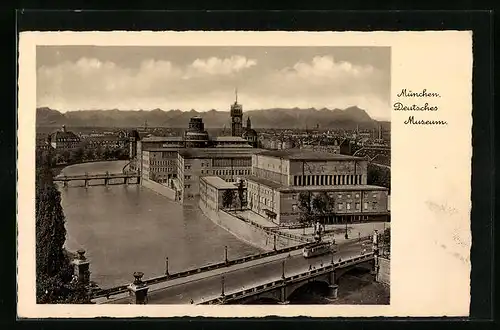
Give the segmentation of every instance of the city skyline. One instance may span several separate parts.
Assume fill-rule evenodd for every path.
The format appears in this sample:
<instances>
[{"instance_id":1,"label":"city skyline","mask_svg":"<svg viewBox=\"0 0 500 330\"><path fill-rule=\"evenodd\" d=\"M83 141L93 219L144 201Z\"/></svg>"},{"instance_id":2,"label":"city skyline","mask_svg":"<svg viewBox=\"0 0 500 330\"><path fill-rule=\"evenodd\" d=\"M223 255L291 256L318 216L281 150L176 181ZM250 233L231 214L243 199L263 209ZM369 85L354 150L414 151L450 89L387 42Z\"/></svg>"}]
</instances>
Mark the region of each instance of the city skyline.
<instances>
[{"instance_id":1,"label":"city skyline","mask_svg":"<svg viewBox=\"0 0 500 330\"><path fill-rule=\"evenodd\" d=\"M38 46L37 51L37 107L49 107L64 112L76 110L102 110L115 109L126 110L179 109L185 111L193 109L201 113L213 109L220 111L229 111L229 105L235 100L235 89L238 88L238 101L243 104L244 110L256 110L270 108L344 108L355 106L362 108L374 119L390 120L390 47L124 47L70 46Z\"/></svg>"}]
</instances>

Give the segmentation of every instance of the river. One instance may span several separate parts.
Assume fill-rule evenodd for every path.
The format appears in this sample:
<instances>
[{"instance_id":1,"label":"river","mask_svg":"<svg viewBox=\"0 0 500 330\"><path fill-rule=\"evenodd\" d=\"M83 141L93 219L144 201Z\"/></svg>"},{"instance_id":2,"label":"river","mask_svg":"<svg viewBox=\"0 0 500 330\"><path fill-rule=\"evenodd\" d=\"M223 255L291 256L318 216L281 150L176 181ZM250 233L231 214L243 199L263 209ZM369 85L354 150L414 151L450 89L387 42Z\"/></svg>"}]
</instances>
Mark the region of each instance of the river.
<instances>
[{"instance_id":1,"label":"river","mask_svg":"<svg viewBox=\"0 0 500 330\"><path fill-rule=\"evenodd\" d=\"M79 182L71 182L66 189L59 185L62 197L62 204L66 219L67 232L66 249L73 251L83 247L91 263L91 279L103 288L129 283L133 280L132 272L141 271L148 278L164 274L165 268L165 258L169 257L169 269L171 273L222 261L224 257L224 246L228 245L228 258L237 258L262 252L260 250L238 239L206 218L195 205L181 205L139 185L122 185L81 187ZM113 161L79 164L66 167L62 170L62 174L74 174L120 173L127 161Z\"/></svg>"}]
</instances>

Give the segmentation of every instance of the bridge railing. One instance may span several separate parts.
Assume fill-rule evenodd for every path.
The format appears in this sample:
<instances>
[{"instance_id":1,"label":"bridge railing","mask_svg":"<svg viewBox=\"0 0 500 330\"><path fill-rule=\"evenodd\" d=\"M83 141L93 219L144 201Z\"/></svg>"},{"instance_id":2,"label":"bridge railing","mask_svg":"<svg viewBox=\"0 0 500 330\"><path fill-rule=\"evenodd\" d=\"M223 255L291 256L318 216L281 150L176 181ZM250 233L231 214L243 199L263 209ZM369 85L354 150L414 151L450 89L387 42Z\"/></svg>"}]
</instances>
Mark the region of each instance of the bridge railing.
<instances>
[{"instance_id":1,"label":"bridge railing","mask_svg":"<svg viewBox=\"0 0 500 330\"><path fill-rule=\"evenodd\" d=\"M261 259L267 257L281 254L301 249L307 246L311 245L311 243L307 243L281 249L279 249L258 254L222 262L205 266L184 271L167 275L163 275L142 281L147 285L152 285L167 281L194 275L209 271L244 263L255 260ZM93 298L106 297L127 292L128 284L106 289L98 289L92 293Z\"/></svg>"},{"instance_id":2,"label":"bridge railing","mask_svg":"<svg viewBox=\"0 0 500 330\"><path fill-rule=\"evenodd\" d=\"M225 295L223 299L219 297L207 300L200 303L201 304L222 304L228 301L258 294L262 292L270 290L274 288L279 287L291 282L300 281L310 277L315 277L331 271L338 268L341 268L369 260L373 258L374 254L372 253L368 253L363 255L344 260L333 264L329 264L323 267L286 277L283 279L274 280L254 287L241 290Z\"/></svg>"}]
</instances>

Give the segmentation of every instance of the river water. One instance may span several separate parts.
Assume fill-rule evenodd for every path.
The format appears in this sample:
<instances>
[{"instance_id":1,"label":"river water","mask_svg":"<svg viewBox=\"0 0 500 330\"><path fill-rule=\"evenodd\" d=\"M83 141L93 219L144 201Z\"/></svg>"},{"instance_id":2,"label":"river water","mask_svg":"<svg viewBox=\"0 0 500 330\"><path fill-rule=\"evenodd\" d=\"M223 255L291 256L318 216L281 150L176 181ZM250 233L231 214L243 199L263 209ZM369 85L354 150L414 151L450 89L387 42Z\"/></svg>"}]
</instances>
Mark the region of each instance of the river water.
<instances>
[{"instance_id":1,"label":"river water","mask_svg":"<svg viewBox=\"0 0 500 330\"><path fill-rule=\"evenodd\" d=\"M228 245L228 258L237 258L261 252L260 250L239 240L229 233L216 225L203 215L196 205L181 205L139 185L122 185L81 187L83 183L71 182L67 188L59 186L62 196L62 204L66 219L67 238L66 246L71 252L83 247L91 263L91 279L103 288L130 283L133 279L132 272L141 271L148 278L164 274L165 268L165 258L169 257L169 269L171 273L222 261L224 260L224 246ZM70 175L74 174L120 173L127 161L112 161L72 165L62 170L62 174Z\"/></svg>"}]
</instances>

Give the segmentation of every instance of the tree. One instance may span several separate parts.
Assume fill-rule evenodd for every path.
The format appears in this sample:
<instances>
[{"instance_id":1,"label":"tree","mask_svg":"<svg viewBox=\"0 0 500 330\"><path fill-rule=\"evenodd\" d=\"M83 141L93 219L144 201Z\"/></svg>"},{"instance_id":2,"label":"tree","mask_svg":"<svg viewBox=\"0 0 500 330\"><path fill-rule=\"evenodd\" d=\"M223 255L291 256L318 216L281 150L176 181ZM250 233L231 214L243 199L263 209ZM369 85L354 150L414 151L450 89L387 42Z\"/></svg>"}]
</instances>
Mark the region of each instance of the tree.
<instances>
[{"instance_id":1,"label":"tree","mask_svg":"<svg viewBox=\"0 0 500 330\"><path fill-rule=\"evenodd\" d=\"M81 147L79 147L71 151L70 156L70 162L73 163L80 163L83 159L84 153L84 149Z\"/></svg>"},{"instance_id":2,"label":"tree","mask_svg":"<svg viewBox=\"0 0 500 330\"><path fill-rule=\"evenodd\" d=\"M65 219L61 204L61 195L53 181L51 167L47 164L39 164L36 169L35 186L36 247L36 297L37 303L90 303L90 298L88 292L88 288L82 283L72 281L73 270L70 262L70 258L64 248L66 238Z\"/></svg>"},{"instance_id":3,"label":"tree","mask_svg":"<svg viewBox=\"0 0 500 330\"><path fill-rule=\"evenodd\" d=\"M230 189L228 189L224 191L222 197L223 201L223 207L226 208L231 208L233 204L234 198L234 191Z\"/></svg>"},{"instance_id":4,"label":"tree","mask_svg":"<svg viewBox=\"0 0 500 330\"><path fill-rule=\"evenodd\" d=\"M305 192L301 192L299 195L299 203L298 207L300 211L300 215L299 220L302 224L310 224L314 219L312 208L311 197L311 193Z\"/></svg>"},{"instance_id":5,"label":"tree","mask_svg":"<svg viewBox=\"0 0 500 330\"><path fill-rule=\"evenodd\" d=\"M244 180L242 179L241 178L238 184L238 196L240 204L240 210L242 210L246 203L245 199L244 198L244 193L245 189L244 188Z\"/></svg>"},{"instance_id":6,"label":"tree","mask_svg":"<svg viewBox=\"0 0 500 330\"><path fill-rule=\"evenodd\" d=\"M322 192L322 193L314 195L312 199L312 211L314 216L318 219L322 220L327 216L333 213L334 209L334 199L327 194L326 192Z\"/></svg>"},{"instance_id":7,"label":"tree","mask_svg":"<svg viewBox=\"0 0 500 330\"><path fill-rule=\"evenodd\" d=\"M367 183L371 185L375 185L385 187L390 191L391 185L390 186L391 180L391 174L389 168L378 165L369 162L368 168L367 179Z\"/></svg>"}]
</instances>

